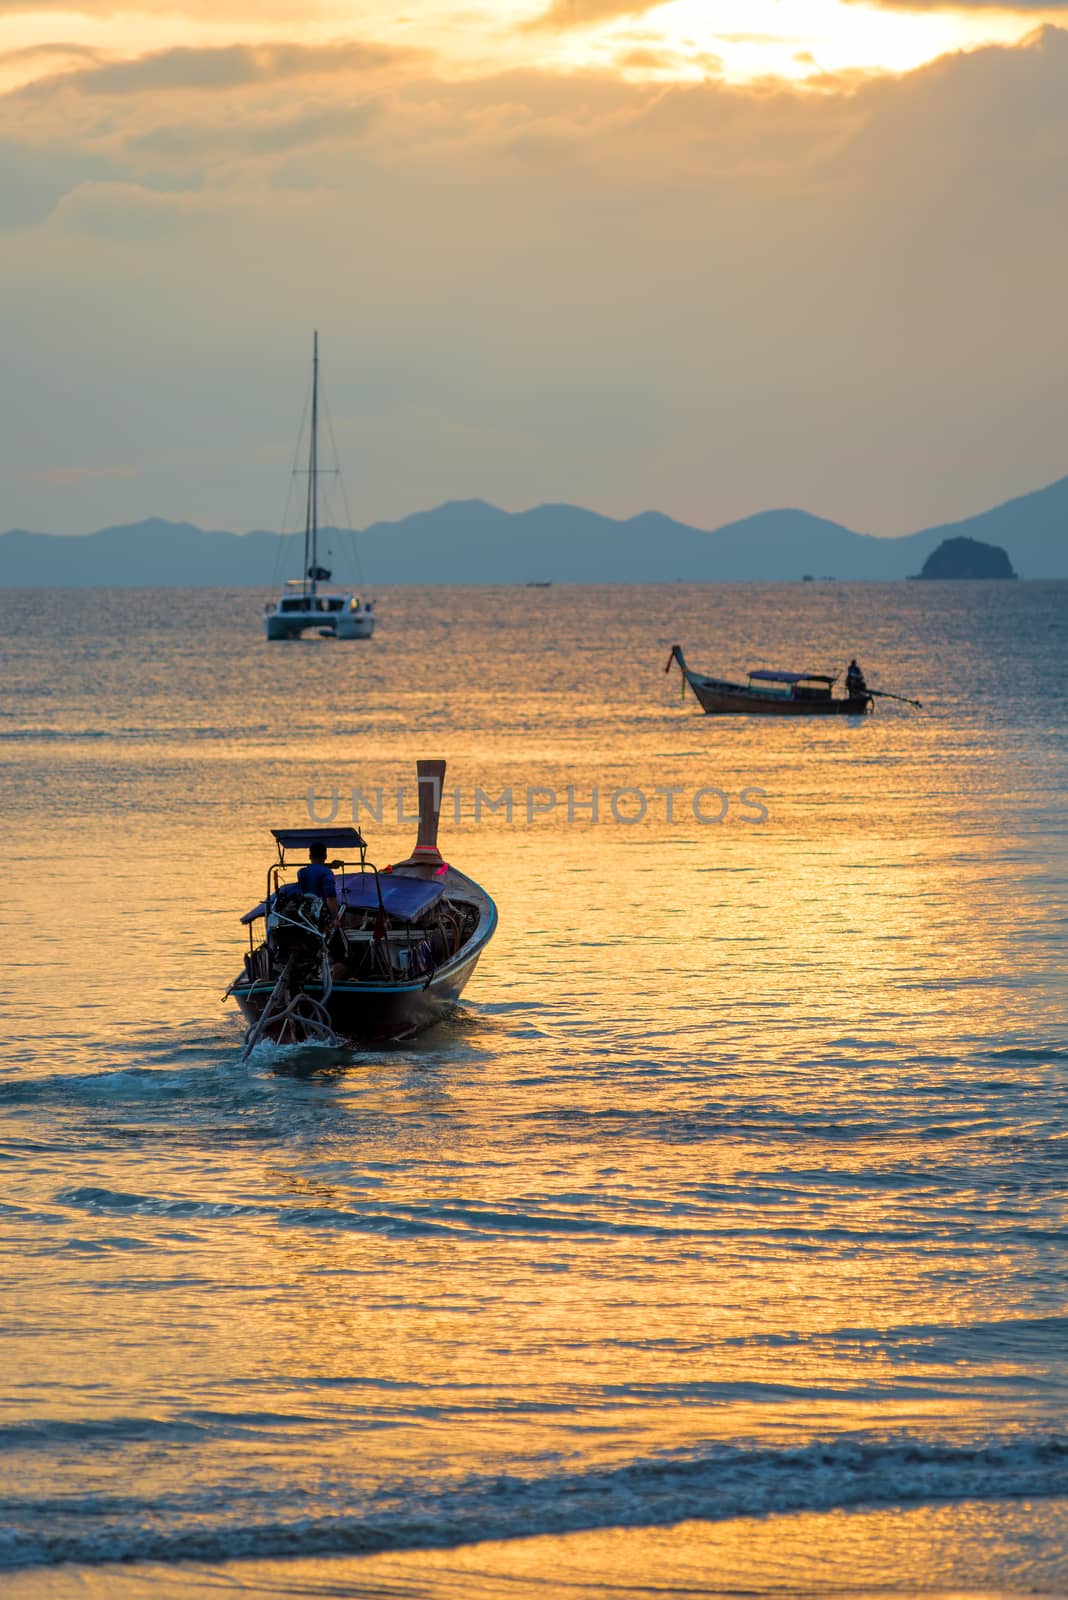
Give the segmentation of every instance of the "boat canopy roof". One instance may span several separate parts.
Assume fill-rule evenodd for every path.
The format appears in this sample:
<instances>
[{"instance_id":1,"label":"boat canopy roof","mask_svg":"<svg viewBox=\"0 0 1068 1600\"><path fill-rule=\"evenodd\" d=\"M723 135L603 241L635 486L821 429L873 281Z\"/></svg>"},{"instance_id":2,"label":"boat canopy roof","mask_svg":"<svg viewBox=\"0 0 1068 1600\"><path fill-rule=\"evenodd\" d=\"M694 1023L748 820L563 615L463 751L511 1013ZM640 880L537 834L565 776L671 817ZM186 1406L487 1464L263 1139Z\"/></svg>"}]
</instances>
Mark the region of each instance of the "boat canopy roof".
<instances>
[{"instance_id":1,"label":"boat canopy roof","mask_svg":"<svg viewBox=\"0 0 1068 1600\"><path fill-rule=\"evenodd\" d=\"M748 673L749 678L758 680L793 684L800 682L814 682L830 684L835 683L835 676L808 672L795 672L776 670L756 669Z\"/></svg>"},{"instance_id":2,"label":"boat canopy roof","mask_svg":"<svg viewBox=\"0 0 1068 1600\"><path fill-rule=\"evenodd\" d=\"M386 913L394 918L405 921L415 920L438 901L444 893L444 883L439 879L429 880L397 876L389 873L379 874L378 880ZM374 872L344 874L338 878L339 901L348 907L367 910L379 908Z\"/></svg>"},{"instance_id":3,"label":"boat canopy roof","mask_svg":"<svg viewBox=\"0 0 1068 1600\"><path fill-rule=\"evenodd\" d=\"M382 904L387 915L396 921L409 922L415 921L434 905L445 892L441 879L427 880L383 874L377 878L381 888ZM336 879L339 903L355 910L378 910L379 904L374 871L340 875ZM265 915L268 909L267 901L262 901L240 919L246 925ZM284 900L288 895L298 891L296 883L279 887L278 896Z\"/></svg>"},{"instance_id":4,"label":"boat canopy roof","mask_svg":"<svg viewBox=\"0 0 1068 1600\"><path fill-rule=\"evenodd\" d=\"M307 827L303 828L271 829L272 834L282 849L307 847L320 840L328 849L348 846L360 849L364 848L365 842L357 829L349 827Z\"/></svg>"}]
</instances>

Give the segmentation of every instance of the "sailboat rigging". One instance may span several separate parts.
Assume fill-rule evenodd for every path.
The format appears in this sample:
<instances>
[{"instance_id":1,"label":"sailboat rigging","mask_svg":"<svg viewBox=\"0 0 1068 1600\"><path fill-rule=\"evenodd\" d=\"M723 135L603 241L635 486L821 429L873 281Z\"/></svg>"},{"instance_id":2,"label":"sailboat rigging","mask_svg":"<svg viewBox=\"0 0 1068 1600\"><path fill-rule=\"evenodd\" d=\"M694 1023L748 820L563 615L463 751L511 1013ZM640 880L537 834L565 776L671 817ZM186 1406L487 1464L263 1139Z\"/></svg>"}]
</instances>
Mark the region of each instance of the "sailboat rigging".
<instances>
[{"instance_id":1,"label":"sailboat rigging","mask_svg":"<svg viewBox=\"0 0 1068 1600\"><path fill-rule=\"evenodd\" d=\"M313 373L305 517L303 570L300 578L286 581L282 595L265 606L264 623L266 638L271 641L297 638L310 629L315 629L320 635L342 639L366 639L372 637L375 620L373 602L350 592L320 590L320 585L332 582L332 572L320 564L318 555L319 521L318 479L321 471L318 458L319 400L319 358L318 331L313 338Z\"/></svg>"}]
</instances>

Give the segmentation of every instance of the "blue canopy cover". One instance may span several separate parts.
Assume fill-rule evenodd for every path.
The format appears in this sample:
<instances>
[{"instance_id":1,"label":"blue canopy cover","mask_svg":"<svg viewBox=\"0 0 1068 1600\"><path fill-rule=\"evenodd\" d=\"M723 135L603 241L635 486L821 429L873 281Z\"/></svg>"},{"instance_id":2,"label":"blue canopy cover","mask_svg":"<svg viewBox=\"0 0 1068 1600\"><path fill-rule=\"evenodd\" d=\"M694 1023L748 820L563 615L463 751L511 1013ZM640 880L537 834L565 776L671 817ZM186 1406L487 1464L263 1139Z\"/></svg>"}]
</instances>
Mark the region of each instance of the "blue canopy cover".
<instances>
[{"instance_id":1,"label":"blue canopy cover","mask_svg":"<svg viewBox=\"0 0 1068 1600\"><path fill-rule=\"evenodd\" d=\"M379 877L384 908L388 915L402 921L413 921L439 900L444 892L444 884L439 880L426 880L384 874ZM338 878L339 901L354 909L378 909L378 902L374 873L340 874Z\"/></svg>"},{"instance_id":2,"label":"blue canopy cover","mask_svg":"<svg viewBox=\"0 0 1068 1600\"><path fill-rule=\"evenodd\" d=\"M835 680L834 676L814 673L802 673L761 669L748 672L749 679L793 684L804 681L832 684Z\"/></svg>"},{"instance_id":3,"label":"blue canopy cover","mask_svg":"<svg viewBox=\"0 0 1068 1600\"><path fill-rule=\"evenodd\" d=\"M383 905L387 915L397 921L413 922L439 900L444 892L444 884L439 880L426 880L384 874L379 877ZM339 903L356 910L377 910L379 905L374 873L338 874L337 883ZM242 918L242 924L247 924L266 914L267 903L262 901ZM282 899L297 891L297 884L280 886L279 895Z\"/></svg>"}]
</instances>

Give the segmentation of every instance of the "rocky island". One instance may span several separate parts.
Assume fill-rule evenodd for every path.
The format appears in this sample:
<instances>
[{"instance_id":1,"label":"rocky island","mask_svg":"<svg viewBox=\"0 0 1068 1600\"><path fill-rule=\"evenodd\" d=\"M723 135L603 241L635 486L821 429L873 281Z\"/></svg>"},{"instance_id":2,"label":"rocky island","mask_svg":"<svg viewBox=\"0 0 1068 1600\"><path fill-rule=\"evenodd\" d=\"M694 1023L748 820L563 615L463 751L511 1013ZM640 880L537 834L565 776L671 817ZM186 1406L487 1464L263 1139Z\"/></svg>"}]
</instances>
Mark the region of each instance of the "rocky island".
<instances>
[{"instance_id":1,"label":"rocky island","mask_svg":"<svg viewBox=\"0 0 1068 1600\"><path fill-rule=\"evenodd\" d=\"M931 552L920 573L915 576L921 579L1017 579L1006 549L967 537L953 537L943 541Z\"/></svg>"}]
</instances>

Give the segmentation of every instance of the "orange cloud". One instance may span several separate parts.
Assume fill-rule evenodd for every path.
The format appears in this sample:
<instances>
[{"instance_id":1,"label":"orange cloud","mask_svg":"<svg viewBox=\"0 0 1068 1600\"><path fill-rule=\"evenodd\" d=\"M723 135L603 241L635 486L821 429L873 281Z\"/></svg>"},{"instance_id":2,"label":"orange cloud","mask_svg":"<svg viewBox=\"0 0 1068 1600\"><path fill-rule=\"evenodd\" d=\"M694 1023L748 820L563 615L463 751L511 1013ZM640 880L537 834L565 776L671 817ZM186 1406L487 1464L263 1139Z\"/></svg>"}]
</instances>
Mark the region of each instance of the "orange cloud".
<instances>
[{"instance_id":1,"label":"orange cloud","mask_svg":"<svg viewBox=\"0 0 1068 1600\"><path fill-rule=\"evenodd\" d=\"M130 60L93 65L78 73L77 86L82 92L100 95L122 95L152 92L196 90L225 91L292 78L377 71L416 58L415 53L360 41L318 46L305 46L289 44L231 45L220 47L179 48L147 54ZM28 95L49 92L47 85L35 85L22 92Z\"/></svg>"},{"instance_id":2,"label":"orange cloud","mask_svg":"<svg viewBox=\"0 0 1068 1600\"><path fill-rule=\"evenodd\" d=\"M664 0L553 0L548 8L527 25L531 28L564 29L587 26L621 17L638 17L657 7Z\"/></svg>"},{"instance_id":3,"label":"orange cloud","mask_svg":"<svg viewBox=\"0 0 1068 1600\"><path fill-rule=\"evenodd\" d=\"M847 4L875 5L885 9L921 13L925 11L946 12L950 11L967 12L995 11L1009 14L1018 13L1024 16L1054 15L1068 6L1068 0L843 0Z\"/></svg>"},{"instance_id":4,"label":"orange cloud","mask_svg":"<svg viewBox=\"0 0 1068 1600\"><path fill-rule=\"evenodd\" d=\"M289 0L0 0L0 15L25 15L57 13L88 18L111 18L122 15L177 16L206 19L211 21L243 19L266 22L292 19L293 7ZM301 13L307 20L327 15L327 9L315 0L302 0Z\"/></svg>"},{"instance_id":5,"label":"orange cloud","mask_svg":"<svg viewBox=\"0 0 1068 1600\"><path fill-rule=\"evenodd\" d=\"M640 498L693 520L716 519L772 502L814 505L845 522L890 531L957 512L964 480L977 507L1063 473L1062 400L1068 350L1059 267L1068 254L1068 214L1054 203L1068 159L1068 34L1050 28L1025 45L949 57L922 71L814 95L784 87L630 85L609 74L520 73L446 82L416 59L371 66L342 52L171 53L115 75L94 65L0 99L0 213L8 229L0 256L0 295L17 306L4 362L48 384L50 433L75 437L110 404L120 414L99 458L153 461L166 438L175 469L138 487L150 509L186 510L181 496L230 424L288 444L293 418L262 375L287 369L313 314L330 339L333 411L366 473L366 496L377 512L477 491L506 500ZM220 471L236 525L271 515L250 501L259 481ZM67 521L59 483L52 504L11 508L8 519ZM93 504L67 491L87 524L112 521L103 484ZM36 468L0 435L0 471Z\"/></svg>"}]
</instances>

